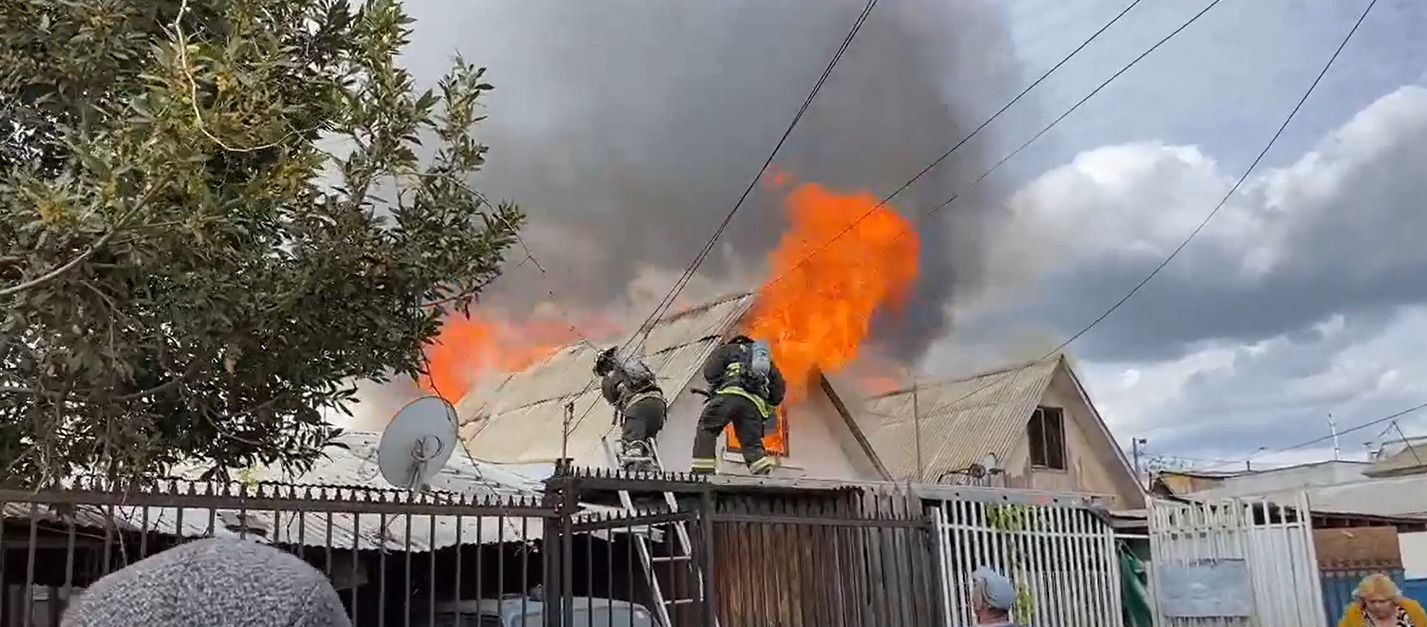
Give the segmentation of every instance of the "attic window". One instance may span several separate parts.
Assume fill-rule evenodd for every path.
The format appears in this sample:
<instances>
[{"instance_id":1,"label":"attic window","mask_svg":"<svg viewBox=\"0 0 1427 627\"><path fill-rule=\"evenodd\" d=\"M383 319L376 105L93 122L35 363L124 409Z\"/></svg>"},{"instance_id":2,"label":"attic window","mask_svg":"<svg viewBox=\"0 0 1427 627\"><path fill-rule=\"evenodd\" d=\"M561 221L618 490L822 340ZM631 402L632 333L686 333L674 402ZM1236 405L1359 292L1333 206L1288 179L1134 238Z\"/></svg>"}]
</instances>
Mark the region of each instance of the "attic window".
<instances>
[{"instance_id":1,"label":"attic window","mask_svg":"<svg viewBox=\"0 0 1427 627\"><path fill-rule=\"evenodd\" d=\"M1030 460L1033 467L1061 470L1066 470L1066 451L1064 434L1063 413L1062 408L1038 407L1033 413L1027 427L1029 439Z\"/></svg>"},{"instance_id":2,"label":"attic window","mask_svg":"<svg viewBox=\"0 0 1427 627\"><path fill-rule=\"evenodd\" d=\"M770 455L781 457L788 457L788 416L786 407L780 406L775 409L778 415L777 427L774 432L765 434L763 441L765 452ZM741 448L731 423L725 429L728 451L740 451Z\"/></svg>"}]
</instances>

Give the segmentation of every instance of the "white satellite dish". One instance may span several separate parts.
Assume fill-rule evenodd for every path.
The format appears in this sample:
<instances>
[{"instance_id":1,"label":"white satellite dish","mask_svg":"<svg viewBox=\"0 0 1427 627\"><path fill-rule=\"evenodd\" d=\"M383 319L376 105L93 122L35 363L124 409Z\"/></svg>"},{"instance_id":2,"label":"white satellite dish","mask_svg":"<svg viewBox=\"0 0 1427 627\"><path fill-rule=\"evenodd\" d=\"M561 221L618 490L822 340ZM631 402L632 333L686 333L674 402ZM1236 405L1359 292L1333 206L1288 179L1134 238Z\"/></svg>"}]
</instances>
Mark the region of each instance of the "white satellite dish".
<instances>
[{"instance_id":1,"label":"white satellite dish","mask_svg":"<svg viewBox=\"0 0 1427 627\"><path fill-rule=\"evenodd\" d=\"M999 461L995 453L987 453L982 459L980 464L984 470L988 475L994 475L1000 473L1002 470L999 465Z\"/></svg>"},{"instance_id":2,"label":"white satellite dish","mask_svg":"<svg viewBox=\"0 0 1427 627\"><path fill-rule=\"evenodd\" d=\"M382 475L391 485L410 490L416 490L422 487L444 467L457 446L456 413L451 404L437 396L425 396L408 403L393 419L383 433L377 452L377 464Z\"/></svg>"}]
</instances>

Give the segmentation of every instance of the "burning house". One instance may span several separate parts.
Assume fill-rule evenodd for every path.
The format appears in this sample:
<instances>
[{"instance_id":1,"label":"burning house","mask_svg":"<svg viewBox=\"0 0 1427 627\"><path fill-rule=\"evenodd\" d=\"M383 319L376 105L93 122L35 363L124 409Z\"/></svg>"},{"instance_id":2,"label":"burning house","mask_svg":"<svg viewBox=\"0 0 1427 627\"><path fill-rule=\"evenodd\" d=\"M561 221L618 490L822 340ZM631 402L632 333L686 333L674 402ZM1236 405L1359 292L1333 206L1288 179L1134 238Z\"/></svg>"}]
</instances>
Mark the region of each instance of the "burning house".
<instances>
[{"instance_id":1,"label":"burning house","mask_svg":"<svg viewBox=\"0 0 1427 627\"><path fill-rule=\"evenodd\" d=\"M569 456L578 467L610 467L600 439L617 437L617 426L590 373L599 348L580 341L560 349L535 365L473 390L457 406L461 435L473 457L489 462L512 466L532 476L547 476L557 459ZM753 313L754 296L745 293L673 313L655 324L644 343L643 354L658 378L670 405L669 416L658 443L660 456L668 470L688 470L696 422L705 399L691 390L708 387L699 374L703 362L717 345L738 330ZM796 380L789 369L790 401L781 411L778 429L765 438L765 447L781 461L773 476L865 480L887 478L873 452L867 445L845 403L822 374L815 370ZM726 434L721 473L744 473L736 439ZM625 336L608 341L612 345L630 340Z\"/></svg>"}]
</instances>

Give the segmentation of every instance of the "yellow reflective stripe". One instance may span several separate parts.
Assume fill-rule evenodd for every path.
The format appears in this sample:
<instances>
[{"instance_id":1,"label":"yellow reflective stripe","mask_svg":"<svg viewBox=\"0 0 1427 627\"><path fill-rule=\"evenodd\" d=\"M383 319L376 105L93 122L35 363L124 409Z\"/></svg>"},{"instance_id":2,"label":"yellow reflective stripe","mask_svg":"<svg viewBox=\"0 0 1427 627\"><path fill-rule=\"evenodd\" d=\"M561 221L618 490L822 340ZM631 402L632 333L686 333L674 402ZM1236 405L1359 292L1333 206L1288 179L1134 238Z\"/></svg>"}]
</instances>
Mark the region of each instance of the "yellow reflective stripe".
<instances>
[{"instance_id":1,"label":"yellow reflective stripe","mask_svg":"<svg viewBox=\"0 0 1427 627\"><path fill-rule=\"evenodd\" d=\"M703 468L710 469L715 468L717 464L717 460L713 458L693 458L691 461L691 468Z\"/></svg>"},{"instance_id":2,"label":"yellow reflective stripe","mask_svg":"<svg viewBox=\"0 0 1427 627\"><path fill-rule=\"evenodd\" d=\"M739 386L727 386L716 391L716 394L734 395L743 397L753 402L762 416L767 419L771 413L771 409L766 401L759 397L750 393Z\"/></svg>"},{"instance_id":3,"label":"yellow reflective stripe","mask_svg":"<svg viewBox=\"0 0 1427 627\"><path fill-rule=\"evenodd\" d=\"M749 469L756 472L766 468L770 468L775 465L776 461L774 458L765 456L749 465Z\"/></svg>"}]
</instances>

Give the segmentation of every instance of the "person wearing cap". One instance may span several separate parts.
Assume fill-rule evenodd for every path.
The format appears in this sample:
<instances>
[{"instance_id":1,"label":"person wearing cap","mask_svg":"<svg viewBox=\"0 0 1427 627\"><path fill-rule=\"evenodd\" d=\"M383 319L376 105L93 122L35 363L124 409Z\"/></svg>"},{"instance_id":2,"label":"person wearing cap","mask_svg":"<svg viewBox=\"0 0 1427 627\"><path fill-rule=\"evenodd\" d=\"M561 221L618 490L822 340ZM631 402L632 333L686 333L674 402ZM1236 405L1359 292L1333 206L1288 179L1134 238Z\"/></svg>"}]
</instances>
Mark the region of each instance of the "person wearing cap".
<instances>
[{"instance_id":1,"label":"person wearing cap","mask_svg":"<svg viewBox=\"0 0 1427 627\"><path fill-rule=\"evenodd\" d=\"M1016 601L1017 595L1014 585L1008 578L987 567L983 566L977 569L973 574L972 608L976 627L1024 627L1011 619L1010 613Z\"/></svg>"}]
</instances>

